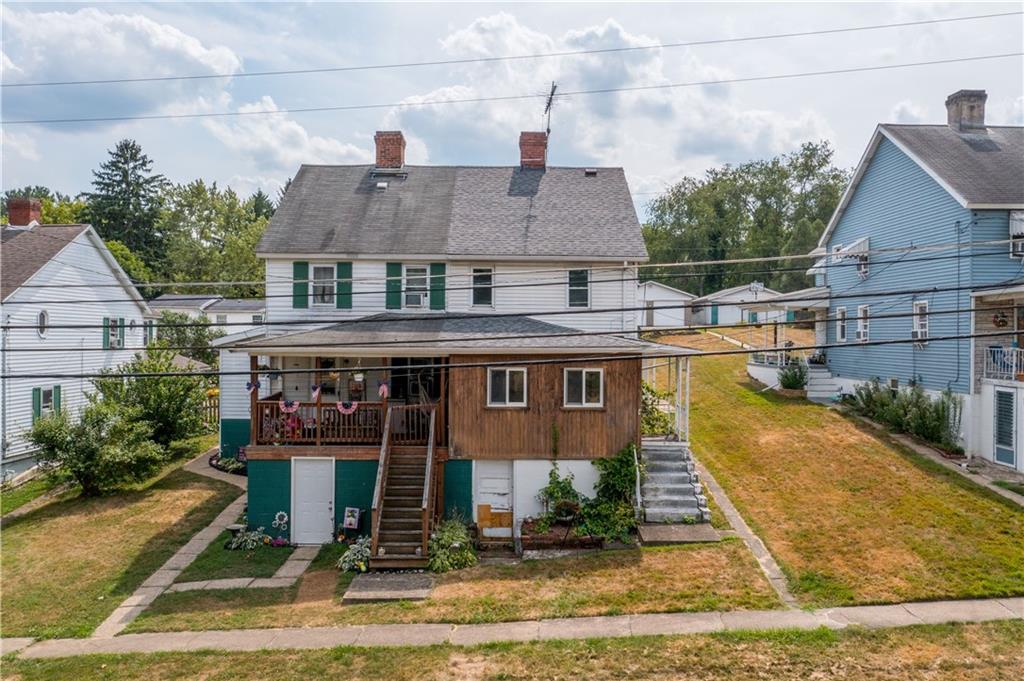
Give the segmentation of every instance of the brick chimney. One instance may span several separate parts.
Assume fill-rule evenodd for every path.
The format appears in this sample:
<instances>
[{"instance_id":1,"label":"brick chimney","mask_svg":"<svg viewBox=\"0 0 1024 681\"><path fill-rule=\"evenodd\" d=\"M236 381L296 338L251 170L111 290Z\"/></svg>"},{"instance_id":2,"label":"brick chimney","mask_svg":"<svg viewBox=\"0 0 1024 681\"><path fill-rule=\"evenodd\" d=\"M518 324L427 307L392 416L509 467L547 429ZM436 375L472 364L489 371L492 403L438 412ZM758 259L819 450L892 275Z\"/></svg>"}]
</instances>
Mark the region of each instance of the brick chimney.
<instances>
[{"instance_id":1,"label":"brick chimney","mask_svg":"<svg viewBox=\"0 0 1024 681\"><path fill-rule=\"evenodd\" d=\"M9 221L12 226L26 226L30 224L34 221L38 223L41 221L41 202L38 198L22 197L13 197L8 199L7 205L8 209Z\"/></svg>"},{"instance_id":2,"label":"brick chimney","mask_svg":"<svg viewBox=\"0 0 1024 681\"><path fill-rule=\"evenodd\" d=\"M548 137L547 132L527 132L525 131L520 134L519 144L521 156L521 168L545 168Z\"/></svg>"},{"instance_id":3,"label":"brick chimney","mask_svg":"<svg viewBox=\"0 0 1024 681\"><path fill-rule=\"evenodd\" d=\"M985 90L960 90L948 96L945 103L947 110L947 122L952 129L958 132L985 131L985 104L987 97Z\"/></svg>"},{"instance_id":4,"label":"brick chimney","mask_svg":"<svg viewBox=\"0 0 1024 681\"><path fill-rule=\"evenodd\" d=\"M404 159L406 144L402 131L377 131L375 135L376 157L376 166L380 168L399 169L404 167Z\"/></svg>"}]
</instances>

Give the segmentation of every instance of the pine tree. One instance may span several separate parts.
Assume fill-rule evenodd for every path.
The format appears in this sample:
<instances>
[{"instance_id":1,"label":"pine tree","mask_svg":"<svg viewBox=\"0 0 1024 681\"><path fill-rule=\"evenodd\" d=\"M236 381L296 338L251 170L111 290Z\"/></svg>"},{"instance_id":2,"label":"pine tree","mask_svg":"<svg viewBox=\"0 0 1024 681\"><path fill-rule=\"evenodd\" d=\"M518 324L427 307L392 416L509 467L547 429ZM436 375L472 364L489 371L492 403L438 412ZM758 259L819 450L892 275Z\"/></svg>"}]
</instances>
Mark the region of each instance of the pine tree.
<instances>
[{"instance_id":1,"label":"pine tree","mask_svg":"<svg viewBox=\"0 0 1024 681\"><path fill-rule=\"evenodd\" d=\"M144 154L140 145L133 140L125 139L118 143L108 159L94 173L93 192L87 194L89 202L88 219L105 240L117 240L139 255L150 267L162 260L164 248L164 235L157 229L161 205L161 191L167 183L162 175L153 173L151 160Z\"/></svg>"},{"instance_id":2,"label":"pine tree","mask_svg":"<svg viewBox=\"0 0 1024 681\"><path fill-rule=\"evenodd\" d=\"M250 197L251 208L256 218L263 218L270 219L273 215L275 211L275 207L269 196L260 189Z\"/></svg>"}]
</instances>

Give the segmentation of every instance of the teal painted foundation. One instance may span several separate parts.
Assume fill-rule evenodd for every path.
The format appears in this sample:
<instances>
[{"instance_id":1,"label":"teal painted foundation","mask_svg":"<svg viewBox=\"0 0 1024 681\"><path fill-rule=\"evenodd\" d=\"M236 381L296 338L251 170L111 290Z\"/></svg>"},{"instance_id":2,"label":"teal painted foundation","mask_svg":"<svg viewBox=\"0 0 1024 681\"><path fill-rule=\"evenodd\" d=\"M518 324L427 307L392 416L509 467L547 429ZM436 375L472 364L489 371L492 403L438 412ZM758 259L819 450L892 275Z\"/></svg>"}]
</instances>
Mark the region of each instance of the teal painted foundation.
<instances>
[{"instance_id":1,"label":"teal painted foundation","mask_svg":"<svg viewBox=\"0 0 1024 681\"><path fill-rule=\"evenodd\" d=\"M472 508L472 460L448 460L444 466L444 497L445 517L458 516L469 522L473 517Z\"/></svg>"},{"instance_id":2,"label":"teal painted foundation","mask_svg":"<svg viewBox=\"0 0 1024 681\"><path fill-rule=\"evenodd\" d=\"M265 532L273 536L290 536L289 531L281 532L272 526L276 514L280 511L291 514L291 466L290 461L253 460L248 462L248 500L247 523L250 528L263 527Z\"/></svg>"},{"instance_id":3,"label":"teal painted foundation","mask_svg":"<svg viewBox=\"0 0 1024 681\"><path fill-rule=\"evenodd\" d=\"M238 448L249 444L250 434L250 419L222 419L220 423L220 452L222 456L235 458L237 456Z\"/></svg>"},{"instance_id":4,"label":"teal painted foundation","mask_svg":"<svg viewBox=\"0 0 1024 681\"><path fill-rule=\"evenodd\" d=\"M291 515L291 460L251 460L248 464L248 503L247 520L250 527L264 527L264 531L272 536L290 536L289 531L281 532L272 526L276 514L281 511ZM361 511L360 526L357 531L349 531L349 536L370 535L370 513L376 481L377 461L350 461L338 460L335 466L335 527L341 524L346 507L356 507Z\"/></svg>"}]
</instances>

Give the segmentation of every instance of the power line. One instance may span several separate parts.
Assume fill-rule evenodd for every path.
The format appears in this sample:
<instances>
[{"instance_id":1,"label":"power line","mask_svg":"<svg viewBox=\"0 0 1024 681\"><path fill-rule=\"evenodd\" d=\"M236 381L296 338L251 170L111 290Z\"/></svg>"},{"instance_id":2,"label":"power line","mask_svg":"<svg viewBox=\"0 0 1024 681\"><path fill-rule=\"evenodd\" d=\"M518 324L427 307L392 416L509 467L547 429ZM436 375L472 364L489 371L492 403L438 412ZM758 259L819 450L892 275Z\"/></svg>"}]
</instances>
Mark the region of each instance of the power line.
<instances>
[{"instance_id":1,"label":"power line","mask_svg":"<svg viewBox=\"0 0 1024 681\"><path fill-rule=\"evenodd\" d=\"M277 76L365 71L435 66L445 66L478 63L485 63L630 52L721 44L727 44L835 34L997 18L1020 15L1023 11L1008 12L858 26L783 33L699 40L649 45L525 54L426 61L328 67L205 74L79 80L43 81L20 83L3 83L0 87L15 88L174 81Z\"/></svg>"},{"instance_id":2,"label":"power line","mask_svg":"<svg viewBox=\"0 0 1024 681\"><path fill-rule=\"evenodd\" d=\"M674 347L677 351L664 354L645 354L638 352L599 356L584 356L564 355L557 358L500 360L484 362L465 362L416 365L417 370L437 368L455 369L560 364L576 364L594 362L634 361L641 359L657 359L677 357L696 358L700 357L763 353L766 349L754 349L738 348L734 350L708 351L689 351L685 347L662 345L666 348ZM97 373L61 374L50 373L16 374L2 374L0 379L77 379L100 378L142 378L248 376L255 372L248 370L220 370L213 372L187 371L183 372L128 372L112 374ZM832 343L792 346L784 349L790 352L808 350L818 350L845 347L849 348L921 343L916 339L907 338L849 343ZM365 367L337 367L329 369L272 369L256 370L256 374L314 374L334 371L347 373L375 371L394 371L396 367L385 365ZM1005 337L1018 334L1015 330L929 337L928 342L967 339ZM468 354L473 353L475 349L469 347L463 351Z\"/></svg>"},{"instance_id":3,"label":"power line","mask_svg":"<svg viewBox=\"0 0 1024 681\"><path fill-rule=\"evenodd\" d=\"M945 287L935 287L818 295L795 297L788 296L784 302L789 303L816 302L856 298L866 298L931 294L936 293L969 290L976 291L997 290L1024 283L1022 279L1012 278L991 284L979 284ZM475 319L496 319L514 317L531 317L587 315L655 309L692 309L696 307L704 307L706 303L687 302L679 304L649 308L645 306L628 306L597 308L571 308L554 310L470 313L453 313ZM189 322L155 323L150 328L171 328L251 326L271 327L284 326L319 327L332 324L345 324L380 323L380 313L372 313L366 316L354 318L349 317L268 321L255 325L250 322ZM37 324L0 324L0 330L19 329L41 329L105 328L103 324L49 324L44 327ZM441 318L448 313L434 312L402 313L401 321L434 320ZM760 301L745 301L741 304L747 306L771 302L767 299Z\"/></svg>"},{"instance_id":4,"label":"power line","mask_svg":"<svg viewBox=\"0 0 1024 681\"><path fill-rule=\"evenodd\" d=\"M575 331L542 333L460 337L449 341L455 343L483 341L587 337L610 337L639 336L653 331L660 334L681 333L721 329L734 329L749 330L762 327L774 328L840 321L839 317L827 315L821 319L789 320L772 320L752 323L705 325L689 325L642 330L602 331ZM919 318L993 310L989 307L967 307L919 312L915 311L860 315L851 315L841 318L843 322L870 321L901 318ZM438 344L437 338L415 338L403 340L382 340L378 341L305 343L302 348L336 348L423 345ZM95 347L8 347L7 352L110 352L111 348ZM224 349L243 350L275 349L282 346L269 337L264 344L248 344ZM179 351L214 350L218 348L209 346L184 346L156 345L157 349ZM119 347L116 350L147 351L150 346ZM783 350L788 348L773 346L764 350ZM676 309L673 305L650 309ZM477 348L458 348L469 351Z\"/></svg>"},{"instance_id":5,"label":"power line","mask_svg":"<svg viewBox=\"0 0 1024 681\"><path fill-rule=\"evenodd\" d=\"M513 95L442 99L411 102L342 105L253 111L201 112L191 113L69 118L2 120L0 125L57 124L192 119L329 112L381 109L408 108L436 105L518 101L542 98L547 98L547 94L530 93ZM867 66L725 79L568 91L558 93L557 98L628 92L656 91L701 86L760 82L888 70L991 60L1023 56L1024 52L1003 53L894 64Z\"/></svg>"}]
</instances>

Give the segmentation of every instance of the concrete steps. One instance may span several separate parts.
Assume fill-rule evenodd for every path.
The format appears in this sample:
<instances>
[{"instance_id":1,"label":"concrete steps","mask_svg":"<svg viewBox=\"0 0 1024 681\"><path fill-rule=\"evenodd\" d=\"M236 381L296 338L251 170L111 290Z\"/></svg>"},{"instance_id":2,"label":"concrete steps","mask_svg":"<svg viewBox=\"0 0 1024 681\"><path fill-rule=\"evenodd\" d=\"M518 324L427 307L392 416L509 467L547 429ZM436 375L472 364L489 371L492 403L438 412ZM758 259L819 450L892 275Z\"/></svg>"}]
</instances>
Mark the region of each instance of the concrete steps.
<instances>
[{"instance_id":1,"label":"concrete steps","mask_svg":"<svg viewBox=\"0 0 1024 681\"><path fill-rule=\"evenodd\" d=\"M836 396L840 388L839 382L833 378L829 370L818 365L809 365L808 370L808 379L806 388L808 400L823 402L831 402Z\"/></svg>"},{"instance_id":2,"label":"concrete steps","mask_svg":"<svg viewBox=\"0 0 1024 681\"><path fill-rule=\"evenodd\" d=\"M645 473L641 489L644 518L647 523L709 522L710 516L705 496L689 450L686 443L655 440L647 440L642 443L641 452Z\"/></svg>"}]
</instances>

